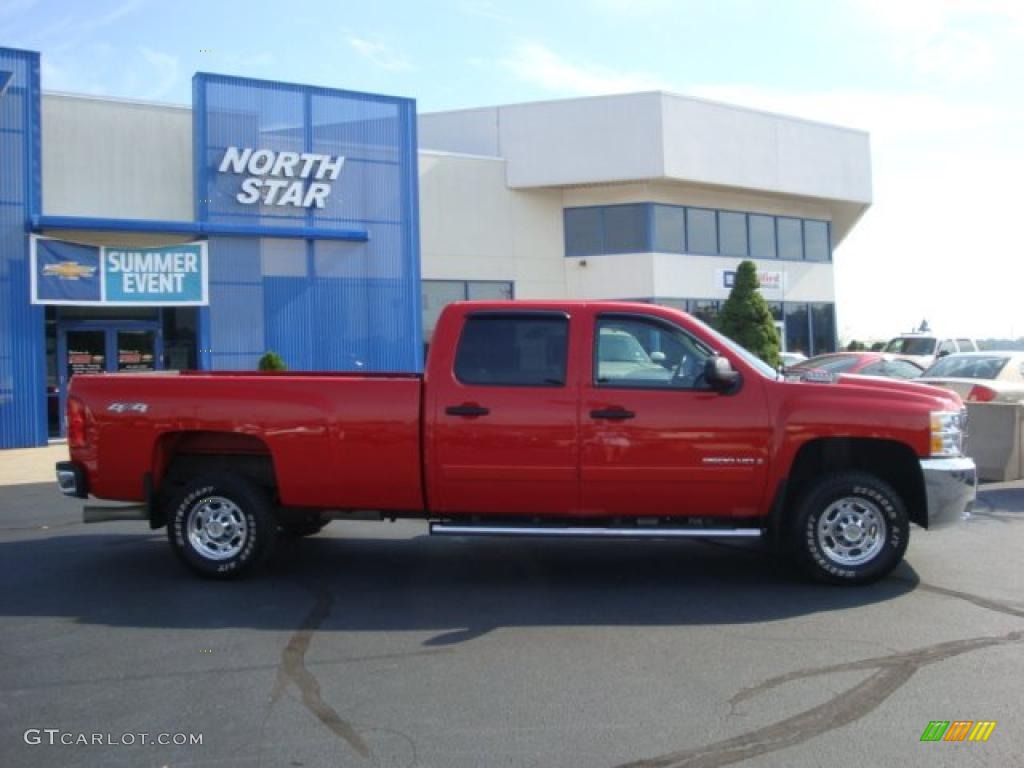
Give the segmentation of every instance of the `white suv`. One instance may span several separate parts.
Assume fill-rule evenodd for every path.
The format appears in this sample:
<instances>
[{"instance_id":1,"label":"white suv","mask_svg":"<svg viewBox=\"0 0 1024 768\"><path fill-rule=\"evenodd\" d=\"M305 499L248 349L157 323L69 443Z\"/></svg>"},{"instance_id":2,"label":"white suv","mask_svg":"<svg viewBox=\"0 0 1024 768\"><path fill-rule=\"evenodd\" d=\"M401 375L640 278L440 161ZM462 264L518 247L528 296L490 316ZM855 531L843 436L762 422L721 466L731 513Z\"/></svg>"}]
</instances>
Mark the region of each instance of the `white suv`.
<instances>
[{"instance_id":1,"label":"white suv","mask_svg":"<svg viewBox=\"0 0 1024 768\"><path fill-rule=\"evenodd\" d=\"M920 333L907 333L894 338L886 345L884 352L895 355L902 359L910 360L927 369L937 358L960 352L971 352L978 351L978 347L974 339L963 337L940 337L932 334Z\"/></svg>"}]
</instances>

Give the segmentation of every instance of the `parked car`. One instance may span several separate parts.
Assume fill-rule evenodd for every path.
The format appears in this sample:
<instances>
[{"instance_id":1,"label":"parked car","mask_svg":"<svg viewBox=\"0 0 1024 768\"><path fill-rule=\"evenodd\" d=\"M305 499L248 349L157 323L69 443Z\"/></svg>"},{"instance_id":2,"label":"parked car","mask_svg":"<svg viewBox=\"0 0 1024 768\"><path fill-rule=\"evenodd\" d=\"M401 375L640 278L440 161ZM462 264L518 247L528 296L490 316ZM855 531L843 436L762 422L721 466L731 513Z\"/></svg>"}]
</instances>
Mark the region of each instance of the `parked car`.
<instances>
[{"instance_id":1,"label":"parked car","mask_svg":"<svg viewBox=\"0 0 1024 768\"><path fill-rule=\"evenodd\" d=\"M737 537L765 539L817 578L839 584L867 584L891 572L905 556L912 522L928 529L958 523L975 499L976 464L962 453L966 412L956 393L890 379L849 376L836 381L784 381L773 368L690 315L667 307L618 302L498 301L450 303L440 314L424 373L205 372L166 374L76 375L69 386L67 422L70 460L57 464L58 486L68 495L134 502L127 506L86 505L85 521L136 519L167 530L171 548L184 563L203 575L226 578L251 570L271 553L279 531L311 535L331 519L421 519L433 535L652 539Z\"/></svg>"},{"instance_id":2,"label":"parked car","mask_svg":"<svg viewBox=\"0 0 1024 768\"><path fill-rule=\"evenodd\" d=\"M807 355L797 352L782 352L780 355L781 362L784 369L788 369L793 366L797 365L808 359Z\"/></svg>"},{"instance_id":3,"label":"parked car","mask_svg":"<svg viewBox=\"0 0 1024 768\"><path fill-rule=\"evenodd\" d=\"M817 370L835 374L850 374L879 376L900 379L916 379L922 375L924 369L914 362L887 354L875 352L840 352L816 356L787 369L787 375L799 376L808 371Z\"/></svg>"},{"instance_id":4,"label":"parked car","mask_svg":"<svg viewBox=\"0 0 1024 768\"><path fill-rule=\"evenodd\" d=\"M985 351L950 355L939 360L926 370L920 380L931 385L943 387L955 391L964 401L983 402L1015 402L1024 401L1024 352L1014 351Z\"/></svg>"},{"instance_id":5,"label":"parked car","mask_svg":"<svg viewBox=\"0 0 1024 768\"><path fill-rule=\"evenodd\" d=\"M883 351L914 362L926 369L939 358L952 354L977 351L978 347L974 339L967 337L942 337L930 334L912 333L907 333L891 339L886 346Z\"/></svg>"}]
</instances>

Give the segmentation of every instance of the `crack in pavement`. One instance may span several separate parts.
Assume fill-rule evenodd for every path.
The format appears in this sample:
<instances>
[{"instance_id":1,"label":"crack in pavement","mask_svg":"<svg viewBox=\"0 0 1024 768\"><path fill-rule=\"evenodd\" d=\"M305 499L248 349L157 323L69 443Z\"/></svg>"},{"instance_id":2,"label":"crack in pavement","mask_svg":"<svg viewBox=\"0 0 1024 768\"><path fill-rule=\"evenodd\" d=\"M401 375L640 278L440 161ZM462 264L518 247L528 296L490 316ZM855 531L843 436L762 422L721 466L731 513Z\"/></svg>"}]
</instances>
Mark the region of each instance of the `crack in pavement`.
<instances>
[{"instance_id":1,"label":"crack in pavement","mask_svg":"<svg viewBox=\"0 0 1024 768\"><path fill-rule=\"evenodd\" d=\"M792 681L830 674L856 671L875 670L874 674L854 687L835 696L822 704L765 727L694 749L678 751L621 765L616 768L717 768L746 760L795 745L860 719L874 710L908 681L920 668L980 649L1022 642L1024 631L1017 630L1002 636L972 638L942 643L909 651L840 664L795 671L774 677L740 691L728 701L733 714L737 704ZM919 582L916 587L924 591L968 602L979 607L1023 619L1024 610L981 596Z\"/></svg>"},{"instance_id":2,"label":"crack in pavement","mask_svg":"<svg viewBox=\"0 0 1024 768\"><path fill-rule=\"evenodd\" d=\"M921 667L983 648L1021 642L1024 638L1024 631L1014 631L1002 636L974 638L938 644L907 652L842 664L796 671L772 678L756 686L741 690L730 701L731 706L788 682L831 673L876 669L875 673L853 688L838 695L826 702L786 719L738 736L690 750L683 750L656 757L623 764L617 768L718 768L796 745L826 732L858 720L871 712L908 681Z\"/></svg>"},{"instance_id":3,"label":"crack in pavement","mask_svg":"<svg viewBox=\"0 0 1024 768\"><path fill-rule=\"evenodd\" d=\"M294 684L300 694L303 705L332 732L343 740L358 754L369 760L370 749L367 743L349 722L345 720L328 704L323 700L318 679L306 668L305 659L312 637L330 613L334 598L328 589L319 589L314 604L283 650L277 676L268 709L268 713L290 684Z\"/></svg>"}]
</instances>

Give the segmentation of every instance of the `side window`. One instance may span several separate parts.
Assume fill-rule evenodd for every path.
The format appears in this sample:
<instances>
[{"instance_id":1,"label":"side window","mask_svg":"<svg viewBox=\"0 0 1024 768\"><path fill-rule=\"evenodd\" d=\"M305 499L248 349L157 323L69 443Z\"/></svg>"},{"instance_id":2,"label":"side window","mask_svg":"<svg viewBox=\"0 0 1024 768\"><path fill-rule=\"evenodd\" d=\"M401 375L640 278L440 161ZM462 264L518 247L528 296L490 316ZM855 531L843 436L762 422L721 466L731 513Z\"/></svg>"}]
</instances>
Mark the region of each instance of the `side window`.
<instances>
[{"instance_id":1,"label":"side window","mask_svg":"<svg viewBox=\"0 0 1024 768\"><path fill-rule=\"evenodd\" d=\"M961 338L956 340L960 351L965 352L978 351L974 343L971 339Z\"/></svg>"},{"instance_id":2,"label":"side window","mask_svg":"<svg viewBox=\"0 0 1024 768\"><path fill-rule=\"evenodd\" d=\"M632 316L606 315L598 318L595 330L595 384L600 387L615 387L673 389L707 389L703 376L705 362L712 354L711 350L682 330L664 322Z\"/></svg>"},{"instance_id":3,"label":"side window","mask_svg":"<svg viewBox=\"0 0 1024 768\"><path fill-rule=\"evenodd\" d=\"M566 378L569 320L566 316L517 313L492 313L467 316L455 357L455 377L464 384L494 386L555 387L565 385Z\"/></svg>"},{"instance_id":4,"label":"side window","mask_svg":"<svg viewBox=\"0 0 1024 768\"><path fill-rule=\"evenodd\" d=\"M884 362L879 362L866 366L856 373L863 375L876 376L885 375L886 367Z\"/></svg>"},{"instance_id":5,"label":"side window","mask_svg":"<svg viewBox=\"0 0 1024 768\"><path fill-rule=\"evenodd\" d=\"M957 351L954 342L950 339L945 339L940 344L936 355L953 354Z\"/></svg>"}]
</instances>

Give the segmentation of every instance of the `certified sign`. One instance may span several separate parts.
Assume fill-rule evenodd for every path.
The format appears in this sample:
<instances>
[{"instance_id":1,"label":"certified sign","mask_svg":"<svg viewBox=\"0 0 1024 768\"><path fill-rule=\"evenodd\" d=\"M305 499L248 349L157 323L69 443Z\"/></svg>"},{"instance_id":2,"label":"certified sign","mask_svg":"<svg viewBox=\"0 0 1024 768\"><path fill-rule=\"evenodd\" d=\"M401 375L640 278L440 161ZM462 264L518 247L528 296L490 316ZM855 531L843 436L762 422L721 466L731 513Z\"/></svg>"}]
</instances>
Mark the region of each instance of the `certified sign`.
<instances>
[{"instance_id":1,"label":"certified sign","mask_svg":"<svg viewBox=\"0 0 1024 768\"><path fill-rule=\"evenodd\" d=\"M777 292L782 290L785 286L785 273L778 271L758 271L757 274L760 290L767 292ZM731 290L735 284L736 270L729 270L719 269L717 272L717 287L727 290Z\"/></svg>"},{"instance_id":2,"label":"certified sign","mask_svg":"<svg viewBox=\"0 0 1024 768\"><path fill-rule=\"evenodd\" d=\"M160 305L164 306L203 305L208 304L207 243L200 242L152 248L134 248L81 245L33 235L31 246L32 268L32 304L89 305L101 304L125 306Z\"/></svg>"}]
</instances>

